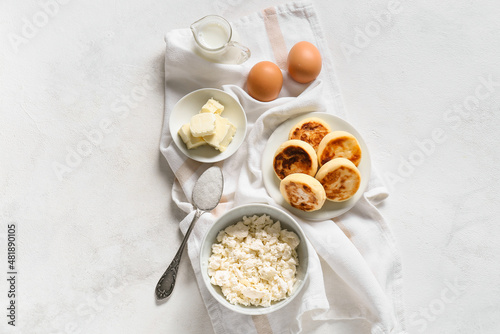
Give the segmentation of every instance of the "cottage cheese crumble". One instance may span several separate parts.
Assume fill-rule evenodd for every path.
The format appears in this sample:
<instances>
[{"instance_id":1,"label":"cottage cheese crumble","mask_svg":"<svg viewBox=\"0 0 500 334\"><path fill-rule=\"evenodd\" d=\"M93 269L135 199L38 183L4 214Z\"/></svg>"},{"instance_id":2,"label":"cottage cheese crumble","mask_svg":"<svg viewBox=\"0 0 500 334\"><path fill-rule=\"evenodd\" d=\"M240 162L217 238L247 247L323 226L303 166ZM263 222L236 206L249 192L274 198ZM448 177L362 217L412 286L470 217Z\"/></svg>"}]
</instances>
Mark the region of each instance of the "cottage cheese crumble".
<instances>
[{"instance_id":1,"label":"cottage cheese crumble","mask_svg":"<svg viewBox=\"0 0 500 334\"><path fill-rule=\"evenodd\" d=\"M262 306L270 306L272 302L280 300L291 294L296 278L296 269L299 262L295 248L299 245L299 238L295 233L281 228L279 220L275 222L267 215L259 216L255 215L251 217L244 216L241 221L219 232L216 243L212 244L212 253L209 259L208 273L211 279L211 284L220 286L224 295L230 303L235 304Z\"/></svg>"}]
</instances>

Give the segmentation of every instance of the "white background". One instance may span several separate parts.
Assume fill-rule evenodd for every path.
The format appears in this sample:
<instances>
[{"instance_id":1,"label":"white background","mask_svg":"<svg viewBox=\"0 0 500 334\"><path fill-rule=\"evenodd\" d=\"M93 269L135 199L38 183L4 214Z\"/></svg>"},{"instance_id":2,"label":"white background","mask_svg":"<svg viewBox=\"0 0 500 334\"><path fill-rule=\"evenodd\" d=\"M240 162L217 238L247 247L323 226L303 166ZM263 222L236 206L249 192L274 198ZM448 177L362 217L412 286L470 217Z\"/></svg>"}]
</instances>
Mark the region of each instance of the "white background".
<instances>
[{"instance_id":1,"label":"white background","mask_svg":"<svg viewBox=\"0 0 500 334\"><path fill-rule=\"evenodd\" d=\"M229 0L203 1L67 1L33 0L0 2L0 194L1 242L4 246L7 222L18 224L18 333L210 333L211 324L199 294L187 256L183 258L176 289L168 302L157 306L153 292L157 280L174 255L182 238L177 224L184 216L169 199L173 176L159 151L164 96L162 84L150 84L163 78L164 34L172 28L183 28L208 13L222 14L231 20L281 2ZM498 333L500 329L499 232L498 216L500 95L500 3L491 1L318 1L314 2L332 53L349 120L362 133L369 146L374 164L389 185L391 195L380 208L391 225L401 250L404 268L404 302L410 333ZM78 148L91 152L58 175L53 166L62 163ZM0 277L1 310L7 305L5 280ZM146 87L146 97L130 101L135 87ZM85 146L86 134L95 130L103 135L94 137L96 145ZM325 324L315 332L331 333L340 324ZM2 314L0 332L11 332ZM0 261L7 257L2 249Z\"/></svg>"}]
</instances>

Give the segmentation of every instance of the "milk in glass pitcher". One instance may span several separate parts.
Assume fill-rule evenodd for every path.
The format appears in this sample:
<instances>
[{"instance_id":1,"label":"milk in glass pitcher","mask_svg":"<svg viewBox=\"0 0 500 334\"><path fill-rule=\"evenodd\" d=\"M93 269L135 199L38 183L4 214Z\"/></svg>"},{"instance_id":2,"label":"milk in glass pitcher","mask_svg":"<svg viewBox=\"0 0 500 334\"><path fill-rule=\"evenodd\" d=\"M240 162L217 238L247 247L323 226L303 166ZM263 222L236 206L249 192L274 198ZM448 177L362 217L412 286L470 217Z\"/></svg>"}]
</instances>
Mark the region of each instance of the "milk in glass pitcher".
<instances>
[{"instance_id":1,"label":"milk in glass pitcher","mask_svg":"<svg viewBox=\"0 0 500 334\"><path fill-rule=\"evenodd\" d=\"M251 54L250 50L235 40L234 32L229 22L221 16L215 15L208 15L193 23L190 27L197 45L197 51L205 58L213 62L231 64L240 64L248 60Z\"/></svg>"}]
</instances>

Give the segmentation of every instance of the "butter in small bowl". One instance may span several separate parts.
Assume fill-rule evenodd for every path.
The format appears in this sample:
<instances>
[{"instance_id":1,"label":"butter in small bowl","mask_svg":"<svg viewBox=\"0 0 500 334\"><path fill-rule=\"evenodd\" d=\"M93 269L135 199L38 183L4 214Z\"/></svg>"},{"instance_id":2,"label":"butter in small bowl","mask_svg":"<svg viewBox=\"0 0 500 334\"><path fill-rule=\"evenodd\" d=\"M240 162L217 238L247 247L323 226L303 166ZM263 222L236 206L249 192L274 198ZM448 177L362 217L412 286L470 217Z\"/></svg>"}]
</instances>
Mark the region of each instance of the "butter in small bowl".
<instances>
[{"instance_id":1,"label":"butter in small bowl","mask_svg":"<svg viewBox=\"0 0 500 334\"><path fill-rule=\"evenodd\" d=\"M212 88L204 88L192 92L186 95L178 101L172 110L169 117L169 130L174 142L181 152L191 159L201 162L210 163L224 160L236 152L243 142L246 135L247 122L245 113L240 103L231 95L221 90Z\"/></svg>"}]
</instances>

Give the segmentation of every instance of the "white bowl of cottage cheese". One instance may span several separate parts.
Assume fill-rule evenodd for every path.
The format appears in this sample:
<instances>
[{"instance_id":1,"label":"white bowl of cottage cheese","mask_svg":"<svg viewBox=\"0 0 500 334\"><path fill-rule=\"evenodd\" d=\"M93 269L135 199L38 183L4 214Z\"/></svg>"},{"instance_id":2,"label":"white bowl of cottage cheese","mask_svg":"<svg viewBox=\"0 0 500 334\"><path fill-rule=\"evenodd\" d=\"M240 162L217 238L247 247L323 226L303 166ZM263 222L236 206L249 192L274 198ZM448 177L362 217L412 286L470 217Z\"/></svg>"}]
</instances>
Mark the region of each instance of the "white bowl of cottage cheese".
<instances>
[{"instance_id":1,"label":"white bowl of cottage cheese","mask_svg":"<svg viewBox=\"0 0 500 334\"><path fill-rule=\"evenodd\" d=\"M288 304L299 292L303 286L307 277L308 267L308 247L306 238L300 226L290 215L278 208L264 204L249 204L237 207L227 212L217 220L206 234L202 242L200 253L200 264L203 280L213 297L227 308L240 313L250 315L266 314L277 310Z\"/></svg>"}]
</instances>

